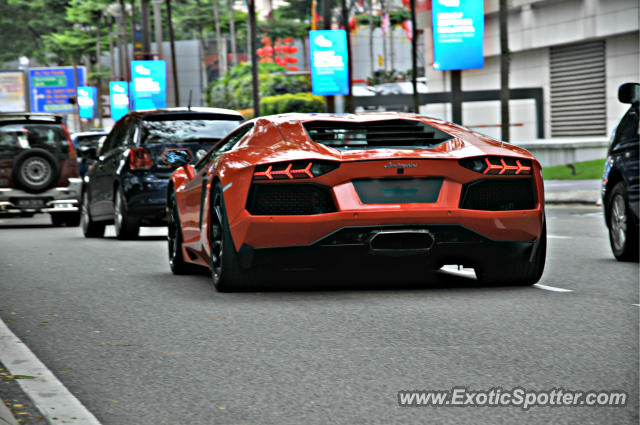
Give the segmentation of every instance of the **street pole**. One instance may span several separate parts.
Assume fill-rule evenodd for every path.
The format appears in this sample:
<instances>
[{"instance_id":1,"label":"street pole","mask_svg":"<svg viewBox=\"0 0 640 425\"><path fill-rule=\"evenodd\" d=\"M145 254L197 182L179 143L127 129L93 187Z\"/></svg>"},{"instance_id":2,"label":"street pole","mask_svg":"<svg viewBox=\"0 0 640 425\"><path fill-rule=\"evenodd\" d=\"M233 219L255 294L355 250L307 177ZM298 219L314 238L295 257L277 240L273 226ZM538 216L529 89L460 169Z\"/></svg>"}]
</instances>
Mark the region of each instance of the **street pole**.
<instances>
[{"instance_id":1,"label":"street pole","mask_svg":"<svg viewBox=\"0 0 640 425\"><path fill-rule=\"evenodd\" d=\"M96 90L97 94L97 100L96 98L97 105L98 123L100 128L104 127L103 126L102 112L101 87L102 83L101 72L101 26L98 24L96 37L97 41L96 50L96 69L98 76L97 82L98 82ZM97 21L100 22L100 19Z\"/></svg>"},{"instance_id":2,"label":"street pole","mask_svg":"<svg viewBox=\"0 0 640 425\"><path fill-rule=\"evenodd\" d=\"M451 70L451 85L452 107L452 121L457 124L462 125L462 102L461 79L461 70Z\"/></svg>"},{"instance_id":3,"label":"street pole","mask_svg":"<svg viewBox=\"0 0 640 425\"><path fill-rule=\"evenodd\" d=\"M323 29L327 30L331 29L331 0L323 0ZM335 100L334 96L325 96L326 102L326 112L331 113L335 113Z\"/></svg>"},{"instance_id":4,"label":"street pole","mask_svg":"<svg viewBox=\"0 0 640 425\"><path fill-rule=\"evenodd\" d=\"M149 0L141 0L140 4L141 14L141 24L142 36L143 54L145 59L152 59L151 54L151 36L150 19L150 15Z\"/></svg>"},{"instance_id":5,"label":"street pole","mask_svg":"<svg viewBox=\"0 0 640 425\"><path fill-rule=\"evenodd\" d=\"M508 11L507 0L500 0L499 7L500 42L501 51L500 62L501 84L500 96L501 110L501 140L509 143L510 137L509 92L509 81L510 63L508 41Z\"/></svg>"},{"instance_id":6,"label":"street pole","mask_svg":"<svg viewBox=\"0 0 640 425\"><path fill-rule=\"evenodd\" d=\"M229 20L230 28L231 46L232 54L231 65L234 66L238 64L237 55L237 42L235 30L235 23L234 8L233 6L234 0L228 0L228 4L230 16L230 22Z\"/></svg>"},{"instance_id":7,"label":"street pole","mask_svg":"<svg viewBox=\"0 0 640 425\"><path fill-rule=\"evenodd\" d=\"M163 46L162 23L162 11L161 7L162 3L162 0L153 0L154 13L154 19L156 51L157 56L161 59L163 58Z\"/></svg>"},{"instance_id":8,"label":"street pole","mask_svg":"<svg viewBox=\"0 0 640 425\"><path fill-rule=\"evenodd\" d=\"M169 32L171 51L171 57L173 73L174 90L175 106L178 106L180 102L179 97L179 93L177 73L177 66L175 54L175 43L173 27L172 18L171 4L171 0L164 0L166 1Z\"/></svg>"},{"instance_id":9,"label":"street pole","mask_svg":"<svg viewBox=\"0 0 640 425\"><path fill-rule=\"evenodd\" d=\"M250 47L252 79L252 89L254 112L254 117L260 116L260 102L259 93L258 70L257 44L255 5L255 0L248 0L248 4L250 37Z\"/></svg>"},{"instance_id":10,"label":"street pole","mask_svg":"<svg viewBox=\"0 0 640 425\"><path fill-rule=\"evenodd\" d=\"M343 25L345 29L346 33L347 43L347 51L348 61L347 65L348 71L348 93L345 99L345 112L349 113L353 113L354 109L352 91L352 62L351 45L349 25L349 15L346 0L341 0L341 10Z\"/></svg>"},{"instance_id":11,"label":"street pole","mask_svg":"<svg viewBox=\"0 0 640 425\"><path fill-rule=\"evenodd\" d=\"M410 0L411 15L412 33L411 47L412 55L412 77L413 99L414 113L419 114L419 108L420 104L419 99L419 94L417 88L417 35L415 6L416 0Z\"/></svg>"},{"instance_id":12,"label":"street pole","mask_svg":"<svg viewBox=\"0 0 640 425\"><path fill-rule=\"evenodd\" d=\"M124 74L126 81L130 81L131 77L130 70L129 51L128 47L127 28L126 29L127 15L124 0L120 0L121 12L121 16L120 25L122 32L122 46L124 53L123 57L124 59Z\"/></svg>"}]
</instances>

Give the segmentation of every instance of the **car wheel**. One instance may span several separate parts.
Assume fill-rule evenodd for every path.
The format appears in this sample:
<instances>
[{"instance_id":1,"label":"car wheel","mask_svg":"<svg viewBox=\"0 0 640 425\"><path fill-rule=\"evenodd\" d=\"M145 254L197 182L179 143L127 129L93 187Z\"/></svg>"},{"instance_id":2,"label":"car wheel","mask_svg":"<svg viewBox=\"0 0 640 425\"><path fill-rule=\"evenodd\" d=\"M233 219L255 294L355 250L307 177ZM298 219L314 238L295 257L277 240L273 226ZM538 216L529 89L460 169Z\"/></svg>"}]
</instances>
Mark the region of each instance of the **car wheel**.
<instances>
[{"instance_id":1,"label":"car wheel","mask_svg":"<svg viewBox=\"0 0 640 425\"><path fill-rule=\"evenodd\" d=\"M168 234L167 238L168 242L168 249L169 265L172 273L177 275L192 274L199 271L196 265L185 262L182 250L182 245L183 241L178 208L174 191L172 191L168 203Z\"/></svg>"},{"instance_id":2,"label":"car wheel","mask_svg":"<svg viewBox=\"0 0 640 425\"><path fill-rule=\"evenodd\" d=\"M116 236L117 239L122 240L134 239L138 237L139 229L139 225L137 220L128 214L126 199L122 190L120 187L118 187L114 199L114 224Z\"/></svg>"},{"instance_id":3,"label":"car wheel","mask_svg":"<svg viewBox=\"0 0 640 425\"><path fill-rule=\"evenodd\" d=\"M16 158L13 174L13 179L17 187L31 193L38 193L43 192L51 188L57 181L60 175L60 170L56 158L49 152L43 149L36 148L28 151Z\"/></svg>"},{"instance_id":4,"label":"car wheel","mask_svg":"<svg viewBox=\"0 0 640 425\"><path fill-rule=\"evenodd\" d=\"M91 219L88 194L86 191L83 194L81 206L81 217L80 221L83 233L86 238L98 238L103 237L105 229L105 224L100 222L96 222Z\"/></svg>"},{"instance_id":5,"label":"car wheel","mask_svg":"<svg viewBox=\"0 0 640 425\"><path fill-rule=\"evenodd\" d=\"M63 213L51 213L52 224L57 227L64 225L68 227L76 227L80 224L81 218L81 212L65 212Z\"/></svg>"},{"instance_id":6,"label":"car wheel","mask_svg":"<svg viewBox=\"0 0 640 425\"><path fill-rule=\"evenodd\" d=\"M211 203L209 234L210 260L210 269L213 283L217 290L221 292L246 291L250 289L257 284L257 273L251 269L244 269L240 266L238 254L235 249L229 227L221 186L218 182L213 193L213 199Z\"/></svg>"},{"instance_id":7,"label":"car wheel","mask_svg":"<svg viewBox=\"0 0 640 425\"><path fill-rule=\"evenodd\" d=\"M639 248L638 243L638 227L634 220L629 207L627 191L623 182L618 182L613 188L608 198L606 203L610 244L614 255L619 261L638 261Z\"/></svg>"},{"instance_id":8,"label":"car wheel","mask_svg":"<svg viewBox=\"0 0 640 425\"><path fill-rule=\"evenodd\" d=\"M474 269L478 280L482 283L491 285L495 284L506 285L530 286L538 282L542 276L546 260L547 237L546 224L546 218L545 218L540 237L534 247L533 259L528 253L524 258L506 263L494 264L481 266Z\"/></svg>"}]
</instances>

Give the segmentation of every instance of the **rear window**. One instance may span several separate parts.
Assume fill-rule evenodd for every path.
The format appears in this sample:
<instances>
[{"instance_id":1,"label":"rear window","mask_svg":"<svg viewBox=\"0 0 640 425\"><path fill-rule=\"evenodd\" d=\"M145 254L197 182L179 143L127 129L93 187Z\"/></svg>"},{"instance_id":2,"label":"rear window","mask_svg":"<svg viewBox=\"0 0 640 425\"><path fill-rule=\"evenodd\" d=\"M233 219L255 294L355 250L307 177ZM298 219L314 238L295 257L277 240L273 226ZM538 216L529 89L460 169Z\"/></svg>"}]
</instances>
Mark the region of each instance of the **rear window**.
<instances>
[{"instance_id":1,"label":"rear window","mask_svg":"<svg viewBox=\"0 0 640 425\"><path fill-rule=\"evenodd\" d=\"M315 142L343 150L354 149L395 148L432 148L454 137L451 135L420 121L396 119L398 120L384 120L364 122L316 121L308 122L303 124L310 138Z\"/></svg>"},{"instance_id":2,"label":"rear window","mask_svg":"<svg viewBox=\"0 0 640 425\"><path fill-rule=\"evenodd\" d=\"M68 153L68 146L65 134L60 126L54 124L27 123L23 124L14 124L0 125L0 149L26 149L39 148L55 153Z\"/></svg>"},{"instance_id":3,"label":"rear window","mask_svg":"<svg viewBox=\"0 0 640 425\"><path fill-rule=\"evenodd\" d=\"M242 122L242 118L234 119L234 117L229 117L229 119L183 119L179 120L173 119L159 120L155 116L153 120L144 119L141 140L141 144L173 143L192 140L207 141L216 141L221 139L234 129Z\"/></svg>"},{"instance_id":4,"label":"rear window","mask_svg":"<svg viewBox=\"0 0 640 425\"><path fill-rule=\"evenodd\" d=\"M98 146L101 138L104 137L104 134L98 133L94 135L78 136L75 139L75 146L78 147L85 146L94 147Z\"/></svg>"}]
</instances>

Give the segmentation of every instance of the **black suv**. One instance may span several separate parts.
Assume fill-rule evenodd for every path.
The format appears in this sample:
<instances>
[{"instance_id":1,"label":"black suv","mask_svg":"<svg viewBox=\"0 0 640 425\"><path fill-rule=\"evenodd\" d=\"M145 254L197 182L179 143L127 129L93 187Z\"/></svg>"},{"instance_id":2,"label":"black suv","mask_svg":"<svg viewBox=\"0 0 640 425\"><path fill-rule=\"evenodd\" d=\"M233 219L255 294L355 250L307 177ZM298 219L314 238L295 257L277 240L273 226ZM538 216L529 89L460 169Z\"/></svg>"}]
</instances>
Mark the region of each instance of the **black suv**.
<instances>
[{"instance_id":1,"label":"black suv","mask_svg":"<svg viewBox=\"0 0 640 425\"><path fill-rule=\"evenodd\" d=\"M28 217L38 213L50 213L53 225L77 226L80 221L80 212L79 205L82 183L78 173L76 154L62 117L53 114L15 113L0 113L0 217L21 216Z\"/></svg>"},{"instance_id":2,"label":"black suv","mask_svg":"<svg viewBox=\"0 0 640 425\"><path fill-rule=\"evenodd\" d=\"M82 205L82 227L85 237L103 237L106 224L114 223L117 239L129 239L137 237L141 225L149 226L166 225L166 212L165 208L168 180L174 168L164 160L164 153L177 149L188 149L194 159L201 157L218 141L245 120L237 111L212 108L170 108L130 112L118 121L106 138L98 154L84 178Z\"/></svg>"},{"instance_id":3,"label":"black suv","mask_svg":"<svg viewBox=\"0 0 640 425\"><path fill-rule=\"evenodd\" d=\"M638 261L639 247L639 177L639 118L640 84L634 83L625 83L619 87L618 98L620 102L631 104L629 108L619 123L612 137L608 152L603 178L602 189L602 196L606 223L608 227L611 247L614 255L620 261Z\"/></svg>"}]
</instances>

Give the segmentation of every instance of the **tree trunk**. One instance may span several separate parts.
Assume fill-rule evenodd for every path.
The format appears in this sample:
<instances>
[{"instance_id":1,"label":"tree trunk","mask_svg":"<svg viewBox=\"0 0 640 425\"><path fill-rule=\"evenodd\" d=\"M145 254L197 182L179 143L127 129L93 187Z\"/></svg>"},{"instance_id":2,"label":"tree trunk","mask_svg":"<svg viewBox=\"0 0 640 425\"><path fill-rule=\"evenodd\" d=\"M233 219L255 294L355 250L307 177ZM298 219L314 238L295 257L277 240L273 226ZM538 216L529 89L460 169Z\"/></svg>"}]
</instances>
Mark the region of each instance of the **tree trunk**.
<instances>
[{"instance_id":1,"label":"tree trunk","mask_svg":"<svg viewBox=\"0 0 640 425\"><path fill-rule=\"evenodd\" d=\"M370 67L370 76L374 78L375 70L375 63L376 59L374 55L374 40L373 36L374 30L373 7L373 0L369 0L369 45Z\"/></svg>"},{"instance_id":2,"label":"tree trunk","mask_svg":"<svg viewBox=\"0 0 640 425\"><path fill-rule=\"evenodd\" d=\"M255 7L255 0L248 0L249 27L250 31L249 42L249 49L251 61L252 79L252 93L253 101L254 117L260 116L260 98L259 91L258 70L257 43Z\"/></svg>"},{"instance_id":3,"label":"tree trunk","mask_svg":"<svg viewBox=\"0 0 640 425\"><path fill-rule=\"evenodd\" d=\"M500 62L501 84L500 96L501 108L501 140L507 142L510 140L510 127L509 104L509 81L510 63L508 43L508 17L507 0L500 0L499 20L500 22L500 36L501 58Z\"/></svg>"},{"instance_id":4,"label":"tree trunk","mask_svg":"<svg viewBox=\"0 0 640 425\"><path fill-rule=\"evenodd\" d=\"M219 7L218 0L213 0L214 16L216 36L216 44L218 57L219 77L222 77L226 72L226 57L225 59L222 46L223 40L222 40L220 24L219 15Z\"/></svg>"},{"instance_id":5,"label":"tree trunk","mask_svg":"<svg viewBox=\"0 0 640 425\"><path fill-rule=\"evenodd\" d=\"M124 56L124 68L126 80L128 81L131 79L130 68L129 51L128 47L127 26L127 15L124 0L120 0L121 13L122 33L122 37Z\"/></svg>"},{"instance_id":6,"label":"tree trunk","mask_svg":"<svg viewBox=\"0 0 640 425\"><path fill-rule=\"evenodd\" d=\"M171 57L173 74L174 90L174 99L175 106L179 106L180 102L179 89L177 73L178 73L175 52L175 40L173 28L172 17L171 0L164 0L166 1L169 32L171 51Z\"/></svg>"},{"instance_id":7,"label":"tree trunk","mask_svg":"<svg viewBox=\"0 0 640 425\"><path fill-rule=\"evenodd\" d=\"M235 25L234 8L233 6L234 0L228 0L229 7L230 19L230 27L231 49L232 56L231 61L231 66L236 66L238 62L237 55L237 41L235 29Z\"/></svg>"}]
</instances>

